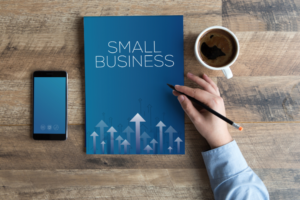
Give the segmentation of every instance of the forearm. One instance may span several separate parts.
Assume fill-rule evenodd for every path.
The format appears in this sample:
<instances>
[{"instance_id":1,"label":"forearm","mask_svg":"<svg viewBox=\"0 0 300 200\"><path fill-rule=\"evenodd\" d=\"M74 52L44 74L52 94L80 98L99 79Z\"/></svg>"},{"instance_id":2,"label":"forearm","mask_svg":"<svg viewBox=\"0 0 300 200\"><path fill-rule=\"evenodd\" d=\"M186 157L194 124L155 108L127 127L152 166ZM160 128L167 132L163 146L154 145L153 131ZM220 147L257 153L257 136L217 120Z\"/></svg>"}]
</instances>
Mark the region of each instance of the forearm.
<instances>
[{"instance_id":1,"label":"forearm","mask_svg":"<svg viewBox=\"0 0 300 200\"><path fill-rule=\"evenodd\" d=\"M265 200L269 199L269 195L267 190L264 184L261 180L252 170L247 164L237 145L235 141L231 142L218 148L202 153L209 177L211 185L215 198L216 199L261 199Z\"/></svg>"}]
</instances>

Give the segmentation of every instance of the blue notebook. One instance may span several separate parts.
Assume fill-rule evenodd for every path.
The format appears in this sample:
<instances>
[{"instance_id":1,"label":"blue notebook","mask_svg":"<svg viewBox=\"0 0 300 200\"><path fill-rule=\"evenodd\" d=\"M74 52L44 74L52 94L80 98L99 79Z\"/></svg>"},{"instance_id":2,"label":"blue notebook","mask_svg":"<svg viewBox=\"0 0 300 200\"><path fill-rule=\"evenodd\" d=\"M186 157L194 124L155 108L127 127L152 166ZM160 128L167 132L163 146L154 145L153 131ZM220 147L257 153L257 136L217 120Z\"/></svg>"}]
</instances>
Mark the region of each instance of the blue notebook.
<instances>
[{"instance_id":1,"label":"blue notebook","mask_svg":"<svg viewBox=\"0 0 300 200\"><path fill-rule=\"evenodd\" d=\"M183 16L115 16L111 17L84 17L84 40L85 62L86 142L86 154L185 154L184 113L176 97L172 96L172 91L166 83L184 85L183 34Z\"/></svg>"}]
</instances>

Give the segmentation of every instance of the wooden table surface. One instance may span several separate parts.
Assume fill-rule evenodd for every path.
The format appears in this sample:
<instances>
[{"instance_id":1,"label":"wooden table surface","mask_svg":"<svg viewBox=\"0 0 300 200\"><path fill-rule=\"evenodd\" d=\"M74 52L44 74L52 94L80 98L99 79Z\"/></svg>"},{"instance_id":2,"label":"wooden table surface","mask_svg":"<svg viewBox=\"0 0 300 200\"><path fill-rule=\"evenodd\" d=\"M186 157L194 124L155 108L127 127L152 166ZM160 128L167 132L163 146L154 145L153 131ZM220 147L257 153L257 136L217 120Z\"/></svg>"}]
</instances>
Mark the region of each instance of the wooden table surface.
<instances>
[{"instance_id":1,"label":"wooden table surface","mask_svg":"<svg viewBox=\"0 0 300 200\"><path fill-rule=\"evenodd\" d=\"M191 0L187 1L173 0L123 0L79 1L38 0L24 1L12 0L8 1L2 0L0 6L0 199L117 199L214 199L202 157L201 152L209 149L208 145L195 129L186 116L186 154L165 156L157 155L86 155L84 149L84 69L83 16L150 15L184 15L184 68L185 74L190 71L198 75L206 73L216 81L226 105L227 116L244 127L244 131L240 132L230 127L230 132L238 144L249 165L265 183L272 199L300 199L300 32L300 0L283 0ZM32 85L31 76L34 70L66 70L69 74L69 139L65 141L35 141L31 138L32 112ZM194 42L197 36L203 29L213 25L221 25L229 28L236 34L240 42L240 55L237 61L232 67L234 77L228 81L220 71L211 71L199 65L193 53ZM196 87L192 82L185 80L186 85Z\"/></svg>"}]
</instances>

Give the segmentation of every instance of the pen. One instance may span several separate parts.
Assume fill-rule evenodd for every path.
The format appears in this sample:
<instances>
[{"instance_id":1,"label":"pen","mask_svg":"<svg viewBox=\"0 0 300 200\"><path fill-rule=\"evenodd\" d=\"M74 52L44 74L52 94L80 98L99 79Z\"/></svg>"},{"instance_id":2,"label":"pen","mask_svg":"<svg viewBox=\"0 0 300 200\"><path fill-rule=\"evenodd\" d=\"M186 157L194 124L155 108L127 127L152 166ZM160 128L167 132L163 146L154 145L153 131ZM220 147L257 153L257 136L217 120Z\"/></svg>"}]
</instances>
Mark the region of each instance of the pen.
<instances>
[{"instance_id":1,"label":"pen","mask_svg":"<svg viewBox=\"0 0 300 200\"><path fill-rule=\"evenodd\" d=\"M242 127L219 113L209 107L203 103L199 101L194 98L187 95L181 92L177 91L173 85L167 84L169 87L180 94L183 94L184 95L193 102L196 103L211 113L215 115L223 120L237 129L241 131L243 130L243 127Z\"/></svg>"}]
</instances>

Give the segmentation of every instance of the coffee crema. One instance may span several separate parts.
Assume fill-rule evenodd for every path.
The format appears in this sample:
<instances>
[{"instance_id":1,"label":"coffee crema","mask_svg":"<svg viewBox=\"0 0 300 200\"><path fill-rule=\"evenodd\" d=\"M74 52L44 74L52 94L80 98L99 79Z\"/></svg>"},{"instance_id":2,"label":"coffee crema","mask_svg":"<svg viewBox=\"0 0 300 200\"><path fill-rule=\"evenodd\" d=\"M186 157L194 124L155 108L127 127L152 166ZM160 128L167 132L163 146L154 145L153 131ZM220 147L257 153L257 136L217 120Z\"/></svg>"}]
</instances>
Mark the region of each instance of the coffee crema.
<instances>
[{"instance_id":1,"label":"coffee crema","mask_svg":"<svg viewBox=\"0 0 300 200\"><path fill-rule=\"evenodd\" d=\"M199 46L197 47L199 50L201 59L207 64L213 67L221 67L225 66L231 62L235 57L237 53L237 45L235 40L231 34L223 30L219 29L213 29L203 34L203 35L200 39Z\"/></svg>"}]
</instances>

